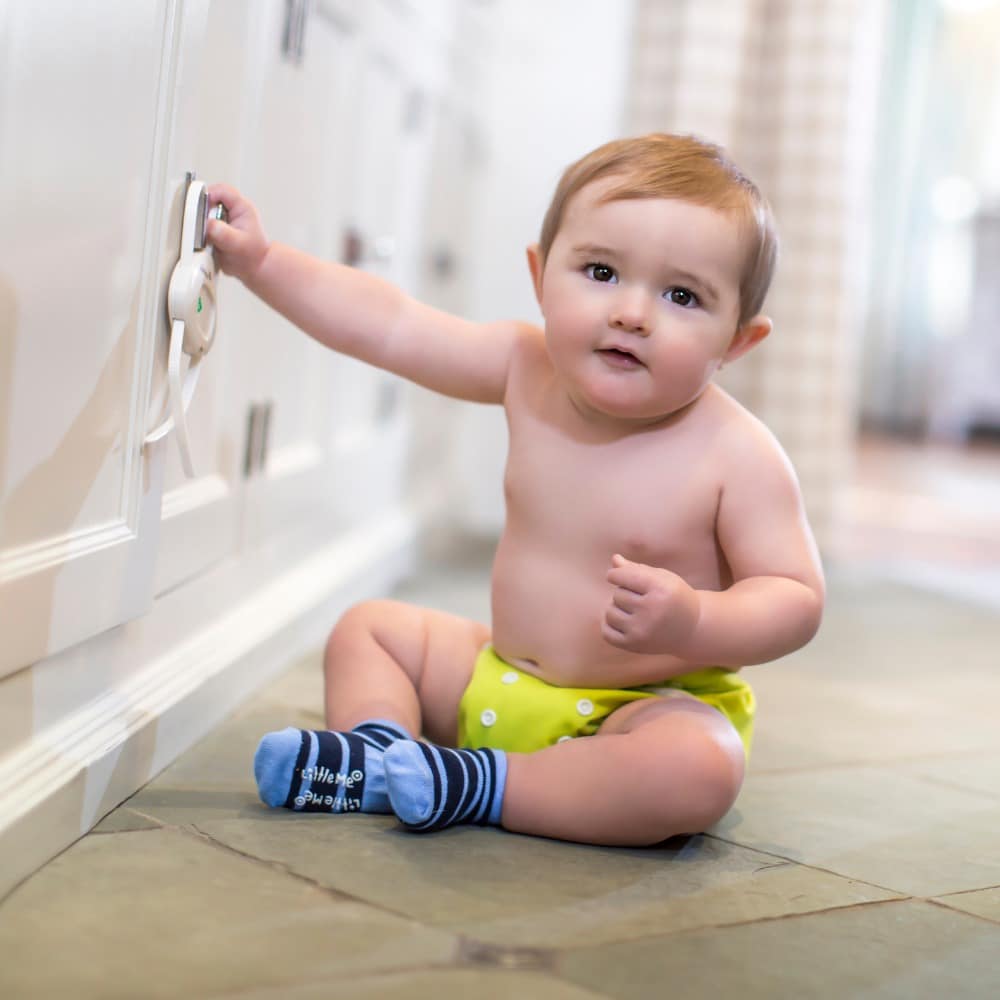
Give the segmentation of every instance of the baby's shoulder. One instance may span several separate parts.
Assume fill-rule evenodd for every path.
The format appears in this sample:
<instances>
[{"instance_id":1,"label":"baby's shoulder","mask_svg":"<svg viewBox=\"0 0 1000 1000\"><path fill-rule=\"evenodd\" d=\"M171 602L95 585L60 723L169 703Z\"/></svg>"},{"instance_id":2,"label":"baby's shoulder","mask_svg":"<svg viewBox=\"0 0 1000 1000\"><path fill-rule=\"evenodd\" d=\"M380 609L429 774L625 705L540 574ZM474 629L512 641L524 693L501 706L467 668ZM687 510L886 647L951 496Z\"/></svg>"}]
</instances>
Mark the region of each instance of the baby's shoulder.
<instances>
[{"instance_id":1,"label":"baby's shoulder","mask_svg":"<svg viewBox=\"0 0 1000 1000\"><path fill-rule=\"evenodd\" d=\"M762 420L718 386L712 386L713 396L710 409L705 418L713 423L713 440L718 457L723 463L723 467L734 474L765 475L771 470L784 476L792 468L786 453L776 436Z\"/></svg>"},{"instance_id":2,"label":"baby's shoulder","mask_svg":"<svg viewBox=\"0 0 1000 1000\"><path fill-rule=\"evenodd\" d=\"M552 369L543 329L533 324L520 321L517 325L517 334L513 343L508 373L508 384L507 403L514 399L523 399L526 393L531 394L531 387L538 384L551 375Z\"/></svg>"},{"instance_id":3,"label":"baby's shoulder","mask_svg":"<svg viewBox=\"0 0 1000 1000\"><path fill-rule=\"evenodd\" d=\"M512 362L520 368L530 371L548 363L548 355L545 340L544 329L534 324L518 320L516 324L516 336L514 340Z\"/></svg>"}]
</instances>

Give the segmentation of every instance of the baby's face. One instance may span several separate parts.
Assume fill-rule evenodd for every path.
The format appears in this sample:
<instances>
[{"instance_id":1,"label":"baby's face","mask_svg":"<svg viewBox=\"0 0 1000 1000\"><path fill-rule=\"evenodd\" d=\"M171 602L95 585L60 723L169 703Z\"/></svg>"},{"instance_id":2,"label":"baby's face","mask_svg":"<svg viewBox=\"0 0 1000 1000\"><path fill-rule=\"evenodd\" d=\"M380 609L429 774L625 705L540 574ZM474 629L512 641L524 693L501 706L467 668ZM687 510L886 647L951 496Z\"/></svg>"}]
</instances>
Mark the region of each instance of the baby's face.
<instances>
[{"instance_id":1,"label":"baby's face","mask_svg":"<svg viewBox=\"0 0 1000 1000\"><path fill-rule=\"evenodd\" d=\"M640 423L654 422L686 406L702 392L726 355L738 325L742 246L736 222L717 210L673 199L601 200L616 179L608 178L586 185L569 200L559 231L551 247L537 292L545 323L548 348L555 368L581 411Z\"/></svg>"}]
</instances>

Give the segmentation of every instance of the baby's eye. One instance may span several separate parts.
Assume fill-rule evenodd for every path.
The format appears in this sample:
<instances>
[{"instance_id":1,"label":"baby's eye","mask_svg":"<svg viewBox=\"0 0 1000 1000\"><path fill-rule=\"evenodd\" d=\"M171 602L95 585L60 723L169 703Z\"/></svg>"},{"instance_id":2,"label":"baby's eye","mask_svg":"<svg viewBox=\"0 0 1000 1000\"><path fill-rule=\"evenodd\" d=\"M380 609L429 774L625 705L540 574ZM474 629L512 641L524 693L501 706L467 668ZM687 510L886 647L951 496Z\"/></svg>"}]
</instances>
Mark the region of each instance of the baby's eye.
<instances>
[{"instance_id":1,"label":"baby's eye","mask_svg":"<svg viewBox=\"0 0 1000 1000\"><path fill-rule=\"evenodd\" d=\"M607 265L599 263L592 263L585 266L585 272L588 277L595 281L607 283L615 280L616 276L613 268Z\"/></svg>"},{"instance_id":2,"label":"baby's eye","mask_svg":"<svg viewBox=\"0 0 1000 1000\"><path fill-rule=\"evenodd\" d=\"M671 287L664 293L666 298L672 303L686 308L690 308L698 305L698 300L696 295L688 289L683 287Z\"/></svg>"}]
</instances>

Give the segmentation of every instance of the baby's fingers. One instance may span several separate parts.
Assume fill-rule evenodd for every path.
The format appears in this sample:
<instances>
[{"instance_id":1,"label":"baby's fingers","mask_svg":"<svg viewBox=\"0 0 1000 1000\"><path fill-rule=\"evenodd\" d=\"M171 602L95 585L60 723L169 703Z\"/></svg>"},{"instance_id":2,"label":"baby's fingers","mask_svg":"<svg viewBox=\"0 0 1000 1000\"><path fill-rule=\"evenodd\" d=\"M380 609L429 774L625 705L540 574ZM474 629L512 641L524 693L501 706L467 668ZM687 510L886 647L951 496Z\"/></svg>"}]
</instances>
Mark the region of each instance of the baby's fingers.
<instances>
[{"instance_id":1,"label":"baby's fingers","mask_svg":"<svg viewBox=\"0 0 1000 1000\"><path fill-rule=\"evenodd\" d=\"M206 238L209 243L225 254L237 255L247 250L252 239L250 235L223 221L209 218L206 223Z\"/></svg>"},{"instance_id":2,"label":"baby's fingers","mask_svg":"<svg viewBox=\"0 0 1000 1000\"><path fill-rule=\"evenodd\" d=\"M224 205L228 213L232 215L237 207L246 202L246 200L239 190L222 182L206 186L210 207L220 203Z\"/></svg>"},{"instance_id":3,"label":"baby's fingers","mask_svg":"<svg viewBox=\"0 0 1000 1000\"><path fill-rule=\"evenodd\" d=\"M628 630L631 614L619 608L613 606L607 609L604 620L607 625L619 634L625 634Z\"/></svg>"},{"instance_id":4,"label":"baby's fingers","mask_svg":"<svg viewBox=\"0 0 1000 1000\"><path fill-rule=\"evenodd\" d=\"M612 594L612 602L613 606L627 613L633 613L640 607L641 601L641 595L631 590L621 587L616 586Z\"/></svg>"},{"instance_id":5,"label":"baby's fingers","mask_svg":"<svg viewBox=\"0 0 1000 1000\"><path fill-rule=\"evenodd\" d=\"M619 556L614 556L612 566L607 575L608 582L637 594L645 594L649 587L649 568L641 564L630 562Z\"/></svg>"},{"instance_id":6,"label":"baby's fingers","mask_svg":"<svg viewBox=\"0 0 1000 1000\"><path fill-rule=\"evenodd\" d=\"M625 632L615 627L606 620L602 623L602 636L605 641L613 646L625 648L628 642Z\"/></svg>"}]
</instances>

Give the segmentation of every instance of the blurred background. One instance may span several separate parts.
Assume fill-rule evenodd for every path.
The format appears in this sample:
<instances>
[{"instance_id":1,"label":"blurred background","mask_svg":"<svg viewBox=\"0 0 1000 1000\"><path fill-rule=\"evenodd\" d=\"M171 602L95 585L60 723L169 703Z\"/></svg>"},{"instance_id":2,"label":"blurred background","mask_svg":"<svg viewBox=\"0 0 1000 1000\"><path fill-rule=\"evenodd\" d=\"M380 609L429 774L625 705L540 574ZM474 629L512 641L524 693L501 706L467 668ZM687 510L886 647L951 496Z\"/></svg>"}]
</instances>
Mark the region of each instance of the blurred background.
<instances>
[{"instance_id":1,"label":"blurred background","mask_svg":"<svg viewBox=\"0 0 1000 1000\"><path fill-rule=\"evenodd\" d=\"M793 457L827 561L843 561L1000 602L1000 296L996 279L1000 253L1000 3L989 0L640 0L615 3L496 0L482 5L499 13L490 84L490 152L472 265L477 276L470 310L479 316L531 315L533 305L520 254L533 238L559 170L591 146L617 135L656 130L692 132L725 145L772 199L782 238L781 262L768 305L776 332L763 346L724 373L723 384L770 425ZM463 517L480 528L499 524L498 460L503 428L488 414L473 414L460 431L459 466L477 471L461 479ZM485 452L481 443L490 427L497 447Z\"/></svg>"}]
</instances>

